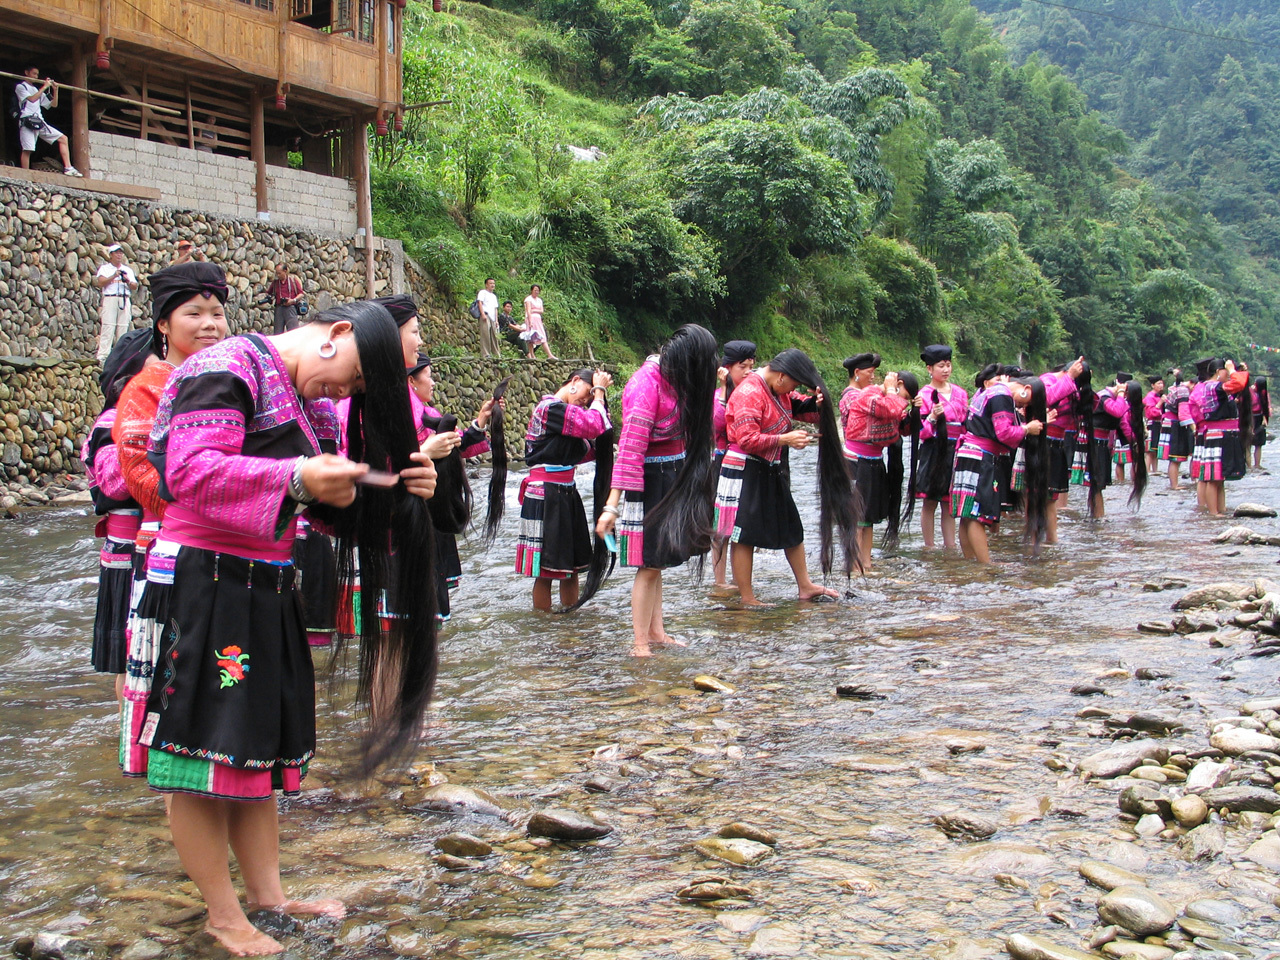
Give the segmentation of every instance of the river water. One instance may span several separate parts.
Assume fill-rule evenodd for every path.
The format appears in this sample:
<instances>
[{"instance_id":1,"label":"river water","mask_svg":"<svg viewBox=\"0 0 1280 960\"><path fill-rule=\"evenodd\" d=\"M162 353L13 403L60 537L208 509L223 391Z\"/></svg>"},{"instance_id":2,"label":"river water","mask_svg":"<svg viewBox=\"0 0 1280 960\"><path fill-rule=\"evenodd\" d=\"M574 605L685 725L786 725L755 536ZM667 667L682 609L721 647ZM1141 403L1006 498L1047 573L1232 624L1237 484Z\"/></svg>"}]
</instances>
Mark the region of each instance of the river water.
<instances>
[{"instance_id":1,"label":"river water","mask_svg":"<svg viewBox=\"0 0 1280 960\"><path fill-rule=\"evenodd\" d=\"M344 777L338 755L351 736L350 693L338 683L320 690L321 751L301 798L281 805L283 866L290 895L343 896L351 908L346 921L312 921L284 939L293 957L729 958L750 956L975 958L1002 955L1005 936L1037 933L1077 947L1095 922L1098 892L1076 873L1082 857L1106 859L1140 873L1175 905L1206 895L1239 903L1247 919L1232 937L1259 958L1276 949L1276 876L1239 860L1250 833L1231 827L1226 854L1208 864L1183 861L1169 840L1138 840L1116 810L1115 788L1045 766L1054 756L1073 761L1109 744L1099 723L1076 718L1083 706L1177 711L1192 728L1170 744L1204 748L1209 717L1233 714L1249 696L1276 695L1275 663L1195 638L1138 634L1138 621L1167 618L1176 592L1143 592L1144 581L1246 580L1275 573L1274 549L1208 545L1223 523L1195 515L1193 490L1171 493L1155 478L1139 516L1124 509L1125 488L1110 489L1106 522L1080 520L1080 490L1062 522L1061 544L1026 562L1013 535L994 542L992 569L921 551L916 530L839 604L800 605L780 554L757 560L757 593L778 608L744 613L716 602L682 570L667 572L668 629L689 643L644 661L629 659L628 575L616 574L589 608L565 618L531 612L527 584L512 573L514 505L493 550L463 544L464 578L444 633L441 684L416 775L488 791L511 809L506 818L420 813L400 801L415 786L405 776L362 787ZM197 901L170 845L160 799L117 774L112 683L87 665L97 570L92 518L80 507L30 512L0 526L0 802L0 936L12 940L60 923L113 954L146 937L174 956L218 955L191 908ZM592 813L616 828L606 840L578 846L529 840L517 826L528 811L549 805ZM740 819L776 834L776 854L752 869L704 858L691 844ZM463 830L495 844L479 871L448 871L435 864L435 837ZM676 891L705 876L725 876L751 887L750 903L708 907L678 901ZM993 842L967 845L946 838L930 818L962 810L999 823ZM1261 474L1229 486L1229 499L1280 503L1277 478ZM793 481L810 524L813 457L797 457ZM707 673L737 687L731 695L694 691L694 676ZM884 699L837 699L839 683L872 686ZM1108 695L1083 701L1068 688L1100 677ZM1133 679L1137 666L1172 675L1159 683ZM603 775L614 792L586 792L585 781ZM1277 520L1246 521L1259 532L1279 534Z\"/></svg>"}]
</instances>

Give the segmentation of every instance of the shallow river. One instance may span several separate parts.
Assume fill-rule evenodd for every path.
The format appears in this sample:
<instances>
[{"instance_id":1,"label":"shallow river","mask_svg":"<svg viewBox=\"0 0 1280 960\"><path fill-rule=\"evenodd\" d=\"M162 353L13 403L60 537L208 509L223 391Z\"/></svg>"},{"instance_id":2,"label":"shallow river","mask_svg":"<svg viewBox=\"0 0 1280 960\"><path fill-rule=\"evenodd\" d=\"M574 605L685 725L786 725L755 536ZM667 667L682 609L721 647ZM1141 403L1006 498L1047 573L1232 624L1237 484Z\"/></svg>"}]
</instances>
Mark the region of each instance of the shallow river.
<instances>
[{"instance_id":1,"label":"shallow river","mask_svg":"<svg viewBox=\"0 0 1280 960\"><path fill-rule=\"evenodd\" d=\"M512 573L514 506L492 551L464 544L464 576L445 635L441 684L416 774L488 791L510 807L508 818L453 818L408 810L399 796L414 785L402 777L364 789L344 778L339 756L352 721L344 689L321 688L321 751L302 797L282 805L283 859L289 892L344 897L352 908L346 921L313 921L284 939L293 957L729 958L750 956L975 958L1000 955L1009 934L1041 934L1077 948L1096 920L1097 891L1076 873L1081 858L1100 857L1141 873L1174 904L1209 895L1238 902L1248 918L1232 937L1259 958L1276 949L1275 875L1239 862L1248 832L1229 830L1228 852L1208 865L1184 862L1168 840L1138 840L1118 816L1114 789L1045 767L1055 754L1075 760L1108 744L1077 711L1101 703L1117 711L1158 708L1179 712L1193 729L1173 742L1205 747L1207 718L1232 713L1249 696L1276 695L1275 662L1187 637L1139 635L1138 621L1166 618L1177 592L1143 592L1143 582L1169 577L1195 583L1276 575L1274 548L1209 546L1223 523L1196 516L1193 489L1171 494L1157 478L1139 516L1124 510L1125 488L1110 489L1105 523L1079 520L1080 490L1062 524L1062 542L1037 561L1022 561L1015 535L995 542L990 570L921 551L917 530L840 604L800 605L780 554L757 560L757 593L778 609L743 613L714 602L683 570L667 573L668 629L689 643L645 661L629 659L628 575L616 574L591 606L567 618L531 613L527 584ZM82 507L28 513L0 525L0 817L0 936L6 943L69 917L81 937L113 953L148 937L174 956L215 956L170 843L159 798L117 774L112 683L87 665L97 571L92 519ZM517 825L529 810L549 805L593 813L616 828L606 840L582 845L531 843ZM776 854L752 869L705 859L691 844L738 819L775 833ZM477 871L446 871L436 864L434 838L459 829L493 842L495 851ZM752 901L728 908L684 904L675 891L711 874L751 886ZM1000 823L994 845L953 842L931 824L932 816L960 809ZM1229 499L1280 503L1277 478L1254 476L1228 488ZM837 699L837 683L872 685L884 700ZM694 676L707 673L737 687L730 695L693 691ZM1068 689L1122 667L1101 681L1109 696L1082 701ZM799 458L793 473L803 502L812 483L812 455ZM603 775L615 783L612 793L586 792L584 782ZM1131 678L1144 665L1172 675L1159 683ZM947 744L961 738L986 749L952 755ZM1277 520L1252 520L1255 531L1280 534Z\"/></svg>"}]
</instances>

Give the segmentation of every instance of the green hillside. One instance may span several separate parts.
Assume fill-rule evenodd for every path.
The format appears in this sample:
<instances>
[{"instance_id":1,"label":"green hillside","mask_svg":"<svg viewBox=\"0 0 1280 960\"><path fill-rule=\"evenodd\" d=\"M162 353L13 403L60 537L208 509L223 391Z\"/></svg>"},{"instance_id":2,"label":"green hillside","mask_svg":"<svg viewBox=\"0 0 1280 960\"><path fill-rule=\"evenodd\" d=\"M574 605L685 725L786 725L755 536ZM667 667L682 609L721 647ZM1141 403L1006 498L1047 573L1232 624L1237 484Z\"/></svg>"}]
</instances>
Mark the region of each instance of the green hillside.
<instances>
[{"instance_id":1,"label":"green hillside","mask_svg":"<svg viewBox=\"0 0 1280 960\"><path fill-rule=\"evenodd\" d=\"M533 282L541 283L553 345L563 356L586 353L630 366L682 321L702 321L723 338L754 338L765 354L794 344L810 350L829 371L848 353L874 348L896 363L916 363L919 346L937 339L957 344L970 367L992 359L1048 365L1084 351L1102 366L1149 369L1208 349L1277 338L1277 281L1204 207L1118 167L1130 142L1095 111L1061 68L1030 58L1016 66L982 14L962 0L653 0L509 0L491 6L454 2L441 15L411 3L406 21L406 102L435 104L409 111L404 130L375 144L375 227L400 239L462 305L488 274L498 278L498 294L519 304ZM563 146L600 147L606 159L579 163Z\"/></svg>"}]
</instances>

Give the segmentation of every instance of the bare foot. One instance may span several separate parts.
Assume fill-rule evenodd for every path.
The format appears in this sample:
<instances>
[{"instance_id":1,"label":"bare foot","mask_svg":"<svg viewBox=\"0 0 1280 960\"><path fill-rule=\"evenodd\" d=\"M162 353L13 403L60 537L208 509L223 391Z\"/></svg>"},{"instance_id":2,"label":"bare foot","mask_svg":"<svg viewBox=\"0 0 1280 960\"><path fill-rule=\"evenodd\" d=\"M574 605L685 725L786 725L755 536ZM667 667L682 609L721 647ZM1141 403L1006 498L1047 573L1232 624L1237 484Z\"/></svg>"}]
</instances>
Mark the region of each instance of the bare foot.
<instances>
[{"instance_id":1,"label":"bare foot","mask_svg":"<svg viewBox=\"0 0 1280 960\"><path fill-rule=\"evenodd\" d=\"M801 590L799 596L800 600L805 601L813 600L819 597L828 597L834 599L839 599L839 593L834 589L814 584L811 590Z\"/></svg>"},{"instance_id":2,"label":"bare foot","mask_svg":"<svg viewBox=\"0 0 1280 960\"><path fill-rule=\"evenodd\" d=\"M652 637L650 642L658 645L682 647L687 647L687 642L663 633L660 637Z\"/></svg>"},{"instance_id":3,"label":"bare foot","mask_svg":"<svg viewBox=\"0 0 1280 960\"><path fill-rule=\"evenodd\" d=\"M772 609L776 607L776 604L760 601L755 599L741 601L741 606L745 609Z\"/></svg>"},{"instance_id":4,"label":"bare foot","mask_svg":"<svg viewBox=\"0 0 1280 960\"><path fill-rule=\"evenodd\" d=\"M630 656L640 658L652 657L652 652L647 645L642 647L639 643L633 645L630 652Z\"/></svg>"},{"instance_id":5,"label":"bare foot","mask_svg":"<svg viewBox=\"0 0 1280 960\"><path fill-rule=\"evenodd\" d=\"M237 956L263 956L283 953L284 947L277 941L246 922L247 929L238 926L233 928L217 927L210 923L206 923L204 930L216 940L230 953Z\"/></svg>"},{"instance_id":6,"label":"bare foot","mask_svg":"<svg viewBox=\"0 0 1280 960\"><path fill-rule=\"evenodd\" d=\"M347 910L345 905L342 901L334 899L320 899L307 901L289 900L275 905L249 904L248 910L260 909L268 910L295 916L319 916L340 919L346 916Z\"/></svg>"},{"instance_id":7,"label":"bare foot","mask_svg":"<svg viewBox=\"0 0 1280 960\"><path fill-rule=\"evenodd\" d=\"M740 588L735 584L726 584L714 584L711 590L711 596L717 598L728 598L736 596L740 593Z\"/></svg>"}]
</instances>

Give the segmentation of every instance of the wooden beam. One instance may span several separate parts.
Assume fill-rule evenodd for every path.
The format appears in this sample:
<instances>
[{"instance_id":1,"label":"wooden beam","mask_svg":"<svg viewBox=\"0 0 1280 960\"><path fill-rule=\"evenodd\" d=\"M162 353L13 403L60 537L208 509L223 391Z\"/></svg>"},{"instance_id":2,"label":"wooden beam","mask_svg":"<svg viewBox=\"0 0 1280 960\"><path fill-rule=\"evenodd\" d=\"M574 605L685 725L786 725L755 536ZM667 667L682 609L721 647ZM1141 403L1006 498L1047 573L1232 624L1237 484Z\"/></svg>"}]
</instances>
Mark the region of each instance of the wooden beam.
<instances>
[{"instance_id":1,"label":"wooden beam","mask_svg":"<svg viewBox=\"0 0 1280 960\"><path fill-rule=\"evenodd\" d=\"M357 196L357 227L364 230L366 298L374 297L375 265L374 261L370 173L370 158L368 140L367 118L360 116L354 117L352 144Z\"/></svg>"},{"instance_id":2,"label":"wooden beam","mask_svg":"<svg viewBox=\"0 0 1280 960\"><path fill-rule=\"evenodd\" d=\"M89 141L89 98L83 91L88 82L87 52L78 43L73 50L72 83L82 89L72 92L72 131L70 139L70 149L72 164L87 178L91 177Z\"/></svg>"},{"instance_id":3,"label":"wooden beam","mask_svg":"<svg viewBox=\"0 0 1280 960\"><path fill-rule=\"evenodd\" d=\"M277 65L276 74L277 78L276 93L277 100L285 94L287 80L288 44L291 0L278 0L279 12L279 17L277 51Z\"/></svg>"},{"instance_id":4,"label":"wooden beam","mask_svg":"<svg viewBox=\"0 0 1280 960\"><path fill-rule=\"evenodd\" d=\"M187 145L189 149L195 149L195 140L192 110L190 83L188 81L185 85L186 109Z\"/></svg>"},{"instance_id":5,"label":"wooden beam","mask_svg":"<svg viewBox=\"0 0 1280 960\"><path fill-rule=\"evenodd\" d=\"M250 113L250 152L256 168L255 187L258 217L261 220L269 219L269 212L266 175L265 134L262 93L258 88L254 88L251 94Z\"/></svg>"}]
</instances>

